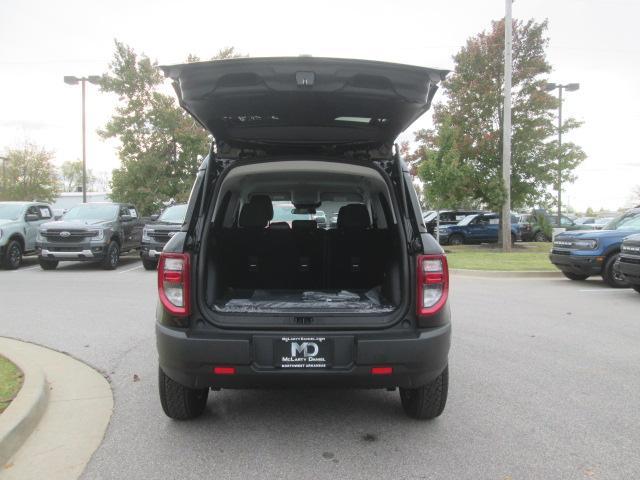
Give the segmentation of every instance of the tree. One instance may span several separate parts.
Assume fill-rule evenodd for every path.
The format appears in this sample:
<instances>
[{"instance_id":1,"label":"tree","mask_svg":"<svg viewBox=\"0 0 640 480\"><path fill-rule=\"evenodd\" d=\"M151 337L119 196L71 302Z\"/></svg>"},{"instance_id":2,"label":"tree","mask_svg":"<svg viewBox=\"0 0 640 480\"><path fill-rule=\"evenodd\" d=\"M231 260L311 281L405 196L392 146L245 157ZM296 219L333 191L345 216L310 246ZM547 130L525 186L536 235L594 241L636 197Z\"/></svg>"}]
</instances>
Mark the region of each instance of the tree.
<instances>
[{"instance_id":1,"label":"tree","mask_svg":"<svg viewBox=\"0 0 640 480\"><path fill-rule=\"evenodd\" d=\"M31 143L26 143L23 148L8 149L3 169L2 189L0 200L29 201L37 200L51 202L57 197L57 179L54 167L52 163L53 153Z\"/></svg>"},{"instance_id":2,"label":"tree","mask_svg":"<svg viewBox=\"0 0 640 480\"><path fill-rule=\"evenodd\" d=\"M73 161L65 161L60 167L60 175L62 183L62 189L66 192L71 192L76 191L78 187L82 187L82 182L83 168L81 160L77 160ZM86 177L87 191L91 191L96 180L96 178L90 169L87 169Z\"/></svg>"},{"instance_id":3,"label":"tree","mask_svg":"<svg viewBox=\"0 0 640 480\"><path fill-rule=\"evenodd\" d=\"M596 216L594 210L590 207L589 207L586 209L585 216L590 217Z\"/></svg>"},{"instance_id":4,"label":"tree","mask_svg":"<svg viewBox=\"0 0 640 480\"><path fill-rule=\"evenodd\" d=\"M634 206L636 205L640 205L640 185L639 185L635 187L633 191L632 200L634 202Z\"/></svg>"},{"instance_id":5,"label":"tree","mask_svg":"<svg viewBox=\"0 0 640 480\"><path fill-rule=\"evenodd\" d=\"M472 37L454 57L455 69L443 83L447 102L434 106L434 129L416 132L417 149L413 155L420 163L418 171L426 186L428 200L441 208L458 206L464 204L480 204L498 211L505 195L502 180L502 133L504 20L493 22L490 30ZM572 180L573 169L585 158L584 152L573 143L564 143L560 151L556 142L550 139L554 133L554 119L558 104L557 99L544 91L545 76L552 70L545 56L547 22L537 23L532 20L525 22L513 20L512 157L511 198L514 209L551 202L548 187L557 184L558 156L562 157L563 182ZM563 132L568 132L580 125L570 118L563 126Z\"/></svg>"},{"instance_id":6,"label":"tree","mask_svg":"<svg viewBox=\"0 0 640 480\"><path fill-rule=\"evenodd\" d=\"M187 199L196 173L203 156L207 153L211 140L207 132L198 124L179 106L174 98L157 90L164 79L157 65L144 55L138 55L132 48L121 42L115 41L115 54L108 73L102 77L101 86L103 91L114 93L119 96L120 101L112 118L99 133L103 138L117 138L120 142L118 154L121 161L121 167L113 171L111 198L115 201L123 201L135 203L144 215L155 213L169 200L183 201ZM217 57L226 58L237 56L232 46L218 52ZM198 61L197 57L190 55L187 61Z\"/></svg>"}]
</instances>

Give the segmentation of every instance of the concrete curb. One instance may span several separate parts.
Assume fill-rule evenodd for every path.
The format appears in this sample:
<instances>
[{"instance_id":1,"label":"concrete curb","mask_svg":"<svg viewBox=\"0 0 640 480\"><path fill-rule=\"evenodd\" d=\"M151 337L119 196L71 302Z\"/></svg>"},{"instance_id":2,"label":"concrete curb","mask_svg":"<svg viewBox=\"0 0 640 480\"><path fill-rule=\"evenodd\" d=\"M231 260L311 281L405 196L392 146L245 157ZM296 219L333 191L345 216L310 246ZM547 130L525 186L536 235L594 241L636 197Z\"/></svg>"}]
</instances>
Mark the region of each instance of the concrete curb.
<instances>
[{"instance_id":1,"label":"concrete curb","mask_svg":"<svg viewBox=\"0 0 640 480\"><path fill-rule=\"evenodd\" d=\"M450 272L455 275L459 276L476 277L510 278L562 278L562 272L558 271L499 271L481 270L459 269L451 269Z\"/></svg>"},{"instance_id":2,"label":"concrete curb","mask_svg":"<svg viewBox=\"0 0 640 480\"><path fill-rule=\"evenodd\" d=\"M48 393L48 387L44 373L39 366L26 357L15 353L11 348L5 349L4 344L0 352L20 369L23 373L24 381L21 389L9 406L0 416L0 466L5 464L19 449L36 427L47 407Z\"/></svg>"},{"instance_id":3,"label":"concrete curb","mask_svg":"<svg viewBox=\"0 0 640 480\"><path fill-rule=\"evenodd\" d=\"M70 480L79 478L91 457L103 439L113 411L113 395L109 383L102 374L86 364L64 353L28 342L0 337L0 352L17 361L18 366L27 369L23 359L27 357L29 364L34 364L40 369L44 379L45 403L40 419L26 438L22 437L22 443L9 459L0 464L0 478L7 480ZM30 374L25 370L25 383Z\"/></svg>"}]
</instances>

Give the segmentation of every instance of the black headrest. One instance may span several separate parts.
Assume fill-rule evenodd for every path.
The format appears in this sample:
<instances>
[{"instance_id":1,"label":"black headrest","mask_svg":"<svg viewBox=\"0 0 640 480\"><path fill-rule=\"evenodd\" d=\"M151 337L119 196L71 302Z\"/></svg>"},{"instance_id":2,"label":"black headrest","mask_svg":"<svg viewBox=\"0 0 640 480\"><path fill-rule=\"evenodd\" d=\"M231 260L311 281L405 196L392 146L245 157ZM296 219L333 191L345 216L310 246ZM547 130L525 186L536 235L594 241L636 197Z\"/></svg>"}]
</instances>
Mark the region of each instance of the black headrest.
<instances>
[{"instance_id":1,"label":"black headrest","mask_svg":"<svg viewBox=\"0 0 640 480\"><path fill-rule=\"evenodd\" d=\"M286 222L282 221L280 222L274 222L269 224L269 229L278 230L288 230L292 227Z\"/></svg>"},{"instance_id":2,"label":"black headrest","mask_svg":"<svg viewBox=\"0 0 640 480\"><path fill-rule=\"evenodd\" d=\"M292 222L292 226L293 230L313 230L317 229L317 221L315 220L293 220Z\"/></svg>"},{"instance_id":3,"label":"black headrest","mask_svg":"<svg viewBox=\"0 0 640 480\"><path fill-rule=\"evenodd\" d=\"M368 210L365 205L359 204L349 204L340 208L338 213L337 228L340 229L365 229L370 227L371 223Z\"/></svg>"},{"instance_id":4,"label":"black headrest","mask_svg":"<svg viewBox=\"0 0 640 480\"><path fill-rule=\"evenodd\" d=\"M241 212L239 220L239 225L242 227L257 228L264 228L273 217L273 208L271 200L268 195L256 195L251 197L250 202L244 205Z\"/></svg>"}]
</instances>

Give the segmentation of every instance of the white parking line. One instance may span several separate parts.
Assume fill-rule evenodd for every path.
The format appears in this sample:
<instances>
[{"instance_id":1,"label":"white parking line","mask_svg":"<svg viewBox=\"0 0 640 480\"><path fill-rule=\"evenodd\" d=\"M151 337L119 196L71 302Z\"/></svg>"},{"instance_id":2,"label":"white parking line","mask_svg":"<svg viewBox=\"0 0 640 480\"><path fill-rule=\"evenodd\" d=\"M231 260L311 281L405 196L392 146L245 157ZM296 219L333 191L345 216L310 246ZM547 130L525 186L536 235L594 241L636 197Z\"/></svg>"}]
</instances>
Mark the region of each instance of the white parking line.
<instances>
[{"instance_id":1,"label":"white parking line","mask_svg":"<svg viewBox=\"0 0 640 480\"><path fill-rule=\"evenodd\" d=\"M20 268L12 271L15 273L15 272L26 271L40 268L40 266L38 265L29 267L24 268Z\"/></svg>"},{"instance_id":2,"label":"white parking line","mask_svg":"<svg viewBox=\"0 0 640 480\"><path fill-rule=\"evenodd\" d=\"M140 264L136 266L128 269L119 271L118 273L121 274L125 273L142 268L142 264Z\"/></svg>"},{"instance_id":3,"label":"white parking line","mask_svg":"<svg viewBox=\"0 0 640 480\"><path fill-rule=\"evenodd\" d=\"M629 289L615 289L611 288L613 289L581 289L578 291L583 292L587 292L606 293L628 293Z\"/></svg>"}]
</instances>

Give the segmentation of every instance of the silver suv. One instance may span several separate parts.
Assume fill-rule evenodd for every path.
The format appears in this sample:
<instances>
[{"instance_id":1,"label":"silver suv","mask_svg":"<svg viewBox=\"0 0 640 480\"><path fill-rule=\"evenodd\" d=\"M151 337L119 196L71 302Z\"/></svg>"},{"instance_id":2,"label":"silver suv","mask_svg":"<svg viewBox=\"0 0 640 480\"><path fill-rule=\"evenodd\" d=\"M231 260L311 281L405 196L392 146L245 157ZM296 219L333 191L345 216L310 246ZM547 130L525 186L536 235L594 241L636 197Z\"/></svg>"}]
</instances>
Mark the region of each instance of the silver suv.
<instances>
[{"instance_id":1,"label":"silver suv","mask_svg":"<svg viewBox=\"0 0 640 480\"><path fill-rule=\"evenodd\" d=\"M50 205L42 202L0 202L0 263L4 269L16 269L21 265L23 255L35 253L36 249L36 239L39 227L42 223L53 220L53 213Z\"/></svg>"}]
</instances>

